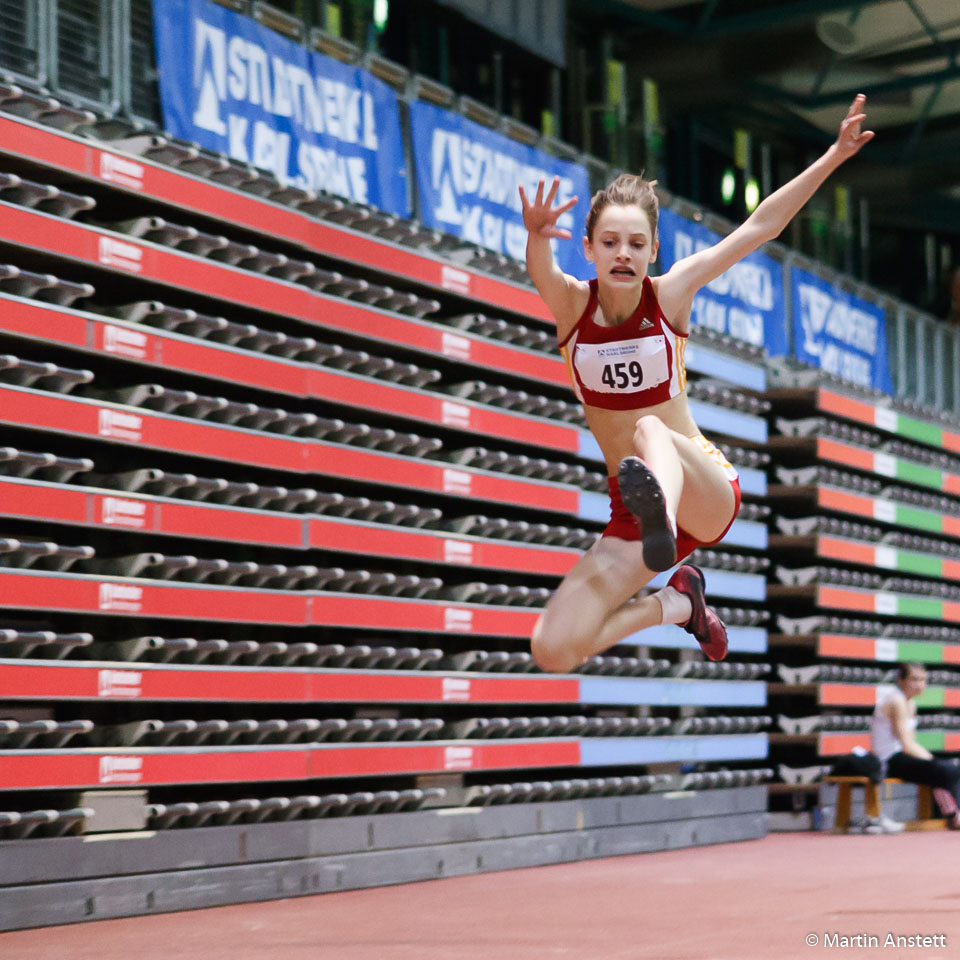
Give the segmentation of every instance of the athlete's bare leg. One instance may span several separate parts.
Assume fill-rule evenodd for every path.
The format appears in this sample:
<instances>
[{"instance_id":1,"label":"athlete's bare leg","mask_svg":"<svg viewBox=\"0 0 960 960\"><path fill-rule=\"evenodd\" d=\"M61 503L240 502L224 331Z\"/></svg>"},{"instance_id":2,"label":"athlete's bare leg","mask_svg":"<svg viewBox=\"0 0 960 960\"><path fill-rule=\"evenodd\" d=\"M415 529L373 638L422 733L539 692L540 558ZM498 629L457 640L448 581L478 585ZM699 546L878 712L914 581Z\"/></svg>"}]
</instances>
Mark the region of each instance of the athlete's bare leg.
<instances>
[{"instance_id":1,"label":"athlete's bare leg","mask_svg":"<svg viewBox=\"0 0 960 960\"><path fill-rule=\"evenodd\" d=\"M639 456L655 476L662 488L669 512L674 516L678 525L700 542L709 542L721 535L729 523L735 507L735 496L729 479L715 462L691 439L666 427L657 417L645 416L638 420L634 436L634 446Z\"/></svg>"},{"instance_id":2,"label":"athlete's bare leg","mask_svg":"<svg viewBox=\"0 0 960 960\"><path fill-rule=\"evenodd\" d=\"M537 621L530 643L536 663L547 672L568 672L590 657L607 650L628 635L662 622L662 608L655 595L635 600L634 595L656 575L643 564L641 542L608 537L597 541L563 580ZM717 463L688 438L664 427L667 442L673 446L672 458L658 431L653 441L658 447L650 452L666 464L667 476L679 466L682 475L681 492L677 509L677 524L697 539L707 543L720 535L729 523L736 502L731 483Z\"/></svg>"},{"instance_id":3,"label":"athlete's bare leg","mask_svg":"<svg viewBox=\"0 0 960 960\"><path fill-rule=\"evenodd\" d=\"M652 597L628 603L655 575L642 564L642 543L608 536L597 541L577 563L553 594L535 626L531 640L531 649L537 665L547 672L568 672L590 657L607 649L629 633L660 622L660 603Z\"/></svg>"},{"instance_id":4,"label":"athlete's bare leg","mask_svg":"<svg viewBox=\"0 0 960 960\"><path fill-rule=\"evenodd\" d=\"M677 454L675 436L681 436L671 431L657 416L647 415L637 419L633 437L634 450L658 480L664 495L668 516L675 520L684 488L685 479L683 465Z\"/></svg>"}]
</instances>

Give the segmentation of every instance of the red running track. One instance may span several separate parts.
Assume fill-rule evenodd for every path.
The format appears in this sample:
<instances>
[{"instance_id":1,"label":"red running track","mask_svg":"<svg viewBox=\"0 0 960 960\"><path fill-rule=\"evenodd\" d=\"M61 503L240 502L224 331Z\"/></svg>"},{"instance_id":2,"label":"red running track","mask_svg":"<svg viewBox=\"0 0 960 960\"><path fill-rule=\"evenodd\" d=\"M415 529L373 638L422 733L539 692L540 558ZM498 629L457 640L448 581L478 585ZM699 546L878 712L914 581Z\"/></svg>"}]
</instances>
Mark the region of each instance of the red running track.
<instances>
[{"instance_id":1,"label":"red running track","mask_svg":"<svg viewBox=\"0 0 960 960\"><path fill-rule=\"evenodd\" d=\"M593 960L777 960L839 957L881 960L945 960L960 957L960 835L937 832L893 836L773 835L760 841L608 859L261 903L0 934L2 960L311 960ZM946 937L943 947L883 947L887 935ZM824 936L877 936L878 946L842 946ZM804 944L808 933L818 936L816 947Z\"/></svg>"}]
</instances>

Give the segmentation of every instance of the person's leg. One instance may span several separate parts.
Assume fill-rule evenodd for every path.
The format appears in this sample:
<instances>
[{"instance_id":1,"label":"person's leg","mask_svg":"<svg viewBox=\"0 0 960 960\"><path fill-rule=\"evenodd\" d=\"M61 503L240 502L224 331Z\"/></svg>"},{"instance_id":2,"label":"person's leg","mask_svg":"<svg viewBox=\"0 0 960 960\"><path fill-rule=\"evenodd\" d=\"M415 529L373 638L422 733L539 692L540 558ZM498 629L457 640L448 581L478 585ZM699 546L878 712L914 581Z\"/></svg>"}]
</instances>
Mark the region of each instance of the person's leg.
<instances>
[{"instance_id":1,"label":"person's leg","mask_svg":"<svg viewBox=\"0 0 960 960\"><path fill-rule=\"evenodd\" d=\"M667 515L675 522L686 479L682 460L678 454L677 439L683 437L667 427L657 416L646 415L639 418L636 423L633 438L633 446L637 455L646 465L656 478L663 492Z\"/></svg>"},{"instance_id":2,"label":"person's leg","mask_svg":"<svg viewBox=\"0 0 960 960\"><path fill-rule=\"evenodd\" d=\"M948 820L948 825L953 829L960 829L960 807L954 794L947 789L937 787L932 790L933 795L941 812Z\"/></svg>"},{"instance_id":3,"label":"person's leg","mask_svg":"<svg viewBox=\"0 0 960 960\"><path fill-rule=\"evenodd\" d=\"M725 630L715 614L705 606L702 573L677 580L679 572L696 570L688 565L680 568L668 587L650 596L634 599L637 592L656 575L646 562L641 542L610 536L599 539L563 580L536 623L530 646L538 666L552 672L568 672L590 657L602 652L632 633L662 623L686 625L711 659L722 659L726 652ZM730 525L737 503L731 480L736 474L715 447L711 456L704 445L667 428L657 417L647 416L639 418L634 442L654 463L672 492L663 498L667 510L674 502L687 539L714 542Z\"/></svg>"},{"instance_id":4,"label":"person's leg","mask_svg":"<svg viewBox=\"0 0 960 960\"><path fill-rule=\"evenodd\" d=\"M588 658L609 649L625 636L663 621L664 610L656 594L634 600L635 594L655 576L642 562L641 542L624 540L617 537L604 537L597 541L563 580L548 602L535 626L531 640L531 650L538 665L548 672L568 672ZM681 597L679 603L666 612L681 616L685 615Z\"/></svg>"},{"instance_id":5,"label":"person's leg","mask_svg":"<svg viewBox=\"0 0 960 960\"><path fill-rule=\"evenodd\" d=\"M725 659L728 651L728 638L726 628L719 616L706 604L705 577L699 567L686 563L678 567L670 579L666 590L672 589L690 602L691 616L686 620L674 620L696 639L702 651L710 661L720 661Z\"/></svg>"},{"instance_id":6,"label":"person's leg","mask_svg":"<svg viewBox=\"0 0 960 960\"><path fill-rule=\"evenodd\" d=\"M910 782L924 784L949 790L956 797L956 792L960 778L960 768L936 759L928 760L911 756L900 751L887 760L887 775Z\"/></svg>"},{"instance_id":7,"label":"person's leg","mask_svg":"<svg viewBox=\"0 0 960 960\"><path fill-rule=\"evenodd\" d=\"M889 776L898 778L909 782L928 785L933 787L934 796L945 817L960 821L960 792L960 768L936 759L930 760L914 757L900 751L887 760L887 772Z\"/></svg>"},{"instance_id":8,"label":"person's leg","mask_svg":"<svg viewBox=\"0 0 960 960\"><path fill-rule=\"evenodd\" d=\"M684 494L681 499L677 517L678 524L689 536L703 544L714 544L729 528L739 509L738 495L734 490L733 482L737 479L737 472L729 463L721 451L703 437L687 437L674 433L674 441L685 475Z\"/></svg>"},{"instance_id":9,"label":"person's leg","mask_svg":"<svg viewBox=\"0 0 960 960\"><path fill-rule=\"evenodd\" d=\"M698 542L711 543L724 533L736 511L736 498L731 482L737 475L719 451L707 442L689 438L670 429L652 414L638 418L632 443L638 456L623 458L618 469L619 488L624 503L637 520L643 532L645 564L652 570L665 570L676 561L676 539L678 526Z\"/></svg>"},{"instance_id":10,"label":"person's leg","mask_svg":"<svg viewBox=\"0 0 960 960\"><path fill-rule=\"evenodd\" d=\"M654 625L673 624L681 626L694 636L709 659L720 660L726 655L726 631L716 614L706 606L702 573L690 565L681 566L662 590L640 598L634 595L655 576L642 562L640 541L604 536L585 554L556 590L535 625L531 640L531 650L537 665L548 672L568 672L590 657L609 649L625 637Z\"/></svg>"}]
</instances>

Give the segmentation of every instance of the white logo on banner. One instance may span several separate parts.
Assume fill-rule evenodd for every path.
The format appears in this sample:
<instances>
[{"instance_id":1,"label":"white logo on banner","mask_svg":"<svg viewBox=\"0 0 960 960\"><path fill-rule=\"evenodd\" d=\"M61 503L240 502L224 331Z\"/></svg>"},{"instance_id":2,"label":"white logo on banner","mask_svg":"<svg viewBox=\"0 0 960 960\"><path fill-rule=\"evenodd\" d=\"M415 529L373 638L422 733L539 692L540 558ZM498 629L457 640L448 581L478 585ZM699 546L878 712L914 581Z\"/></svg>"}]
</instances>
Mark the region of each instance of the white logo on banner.
<instances>
[{"instance_id":1,"label":"white logo on banner","mask_svg":"<svg viewBox=\"0 0 960 960\"><path fill-rule=\"evenodd\" d=\"M887 569L894 569L897 567L899 552L896 548L885 545L877 545L875 548L875 566Z\"/></svg>"},{"instance_id":2,"label":"white logo on banner","mask_svg":"<svg viewBox=\"0 0 960 960\"><path fill-rule=\"evenodd\" d=\"M889 407L879 406L874 409L874 425L880 429L898 433L899 416L896 410ZM875 454L875 470L880 473L880 468L876 466L876 458L881 455ZM880 402L890 402L888 400Z\"/></svg>"},{"instance_id":3,"label":"white logo on banner","mask_svg":"<svg viewBox=\"0 0 960 960\"><path fill-rule=\"evenodd\" d=\"M99 757L99 784L133 784L141 782L143 777L143 757L137 756L121 756L111 755Z\"/></svg>"},{"instance_id":4,"label":"white logo on banner","mask_svg":"<svg viewBox=\"0 0 960 960\"><path fill-rule=\"evenodd\" d=\"M874 643L874 655L876 660L889 662L899 659L899 652L898 641L892 639L878 638Z\"/></svg>"},{"instance_id":5,"label":"white logo on banner","mask_svg":"<svg viewBox=\"0 0 960 960\"><path fill-rule=\"evenodd\" d=\"M443 471L443 493L462 495L467 496L471 495L472 489L472 475L466 472L446 468Z\"/></svg>"},{"instance_id":6,"label":"white logo on banner","mask_svg":"<svg viewBox=\"0 0 960 960\"><path fill-rule=\"evenodd\" d=\"M442 682L442 700L445 702L466 702L470 701L471 685L470 679L449 678L444 678Z\"/></svg>"},{"instance_id":7,"label":"white logo on banner","mask_svg":"<svg viewBox=\"0 0 960 960\"><path fill-rule=\"evenodd\" d=\"M876 498L873 502L873 518L879 521L889 523L896 523L897 513L896 502L880 498Z\"/></svg>"},{"instance_id":8,"label":"white logo on banner","mask_svg":"<svg viewBox=\"0 0 960 960\"><path fill-rule=\"evenodd\" d=\"M874 454L874 472L887 477L895 477L897 472L897 459L892 455L885 453L878 452ZM892 428L896 433L896 426Z\"/></svg>"},{"instance_id":9,"label":"white logo on banner","mask_svg":"<svg viewBox=\"0 0 960 960\"><path fill-rule=\"evenodd\" d=\"M120 583L106 582L99 584L99 609L105 611L141 612L142 607L143 587Z\"/></svg>"},{"instance_id":10,"label":"white logo on banner","mask_svg":"<svg viewBox=\"0 0 960 960\"><path fill-rule=\"evenodd\" d=\"M817 287L799 282L797 288L799 297L803 340L802 350L809 356L819 358L819 367L825 371L861 385L869 386L873 383L871 357L876 356L879 336L879 322L877 317L846 302ZM825 333L834 343L823 340ZM854 350L846 350L840 344L845 344Z\"/></svg>"},{"instance_id":11,"label":"white logo on banner","mask_svg":"<svg viewBox=\"0 0 960 960\"><path fill-rule=\"evenodd\" d=\"M146 527L146 519L147 505L144 501L130 500L107 496L101 499L101 523L108 525L113 525L136 529L140 529Z\"/></svg>"},{"instance_id":12,"label":"white logo on banner","mask_svg":"<svg viewBox=\"0 0 960 960\"><path fill-rule=\"evenodd\" d=\"M470 747L445 747L444 756L444 770L469 770L473 768L474 764L474 748Z\"/></svg>"},{"instance_id":13,"label":"white logo on banner","mask_svg":"<svg viewBox=\"0 0 960 960\"><path fill-rule=\"evenodd\" d=\"M133 160L105 152L100 152L100 179L136 190L142 189L145 170L143 165Z\"/></svg>"},{"instance_id":14,"label":"white logo on banner","mask_svg":"<svg viewBox=\"0 0 960 960\"><path fill-rule=\"evenodd\" d=\"M445 562L454 564L469 565L473 564L474 550L474 546L471 542L447 539L444 543L444 556Z\"/></svg>"},{"instance_id":15,"label":"white logo on banner","mask_svg":"<svg viewBox=\"0 0 960 960\"><path fill-rule=\"evenodd\" d=\"M135 359L146 359L148 350L148 336L142 332L110 325L103 325L103 349L107 352Z\"/></svg>"},{"instance_id":16,"label":"white logo on banner","mask_svg":"<svg viewBox=\"0 0 960 960\"><path fill-rule=\"evenodd\" d=\"M463 632L467 633L471 631L473 624L473 611L447 607L444 612L444 627L445 631L454 632Z\"/></svg>"},{"instance_id":17,"label":"white logo on banner","mask_svg":"<svg viewBox=\"0 0 960 960\"><path fill-rule=\"evenodd\" d=\"M137 698L141 695L143 673L138 671L105 669L98 671L98 696L103 697Z\"/></svg>"},{"instance_id":18,"label":"white logo on banner","mask_svg":"<svg viewBox=\"0 0 960 960\"><path fill-rule=\"evenodd\" d=\"M466 405L444 400L442 403L442 421L444 425L465 429L470 429L471 423L471 408Z\"/></svg>"},{"instance_id":19,"label":"white logo on banner","mask_svg":"<svg viewBox=\"0 0 960 960\"><path fill-rule=\"evenodd\" d=\"M143 249L133 244L110 237L100 236L98 247L98 259L101 264L114 267L136 273L140 272L142 268Z\"/></svg>"},{"instance_id":20,"label":"white logo on banner","mask_svg":"<svg viewBox=\"0 0 960 960\"><path fill-rule=\"evenodd\" d=\"M448 130L438 128L433 131L431 146L431 177L437 200L432 212L435 220L453 227L452 231L464 239L520 260L524 258L527 233L522 223L515 219L521 208L516 184L523 183L529 192L541 180L552 181L552 172L523 162L482 142ZM575 194L574 182L568 177L561 177L556 203L561 204ZM574 218L569 210L557 222L561 228L574 229ZM482 202L504 208L503 216L483 208Z\"/></svg>"},{"instance_id":21,"label":"white logo on banner","mask_svg":"<svg viewBox=\"0 0 960 960\"><path fill-rule=\"evenodd\" d=\"M441 269L441 284L443 288L458 293L466 295L470 295L470 284L471 278L470 273L445 265Z\"/></svg>"},{"instance_id":22,"label":"white logo on banner","mask_svg":"<svg viewBox=\"0 0 960 960\"><path fill-rule=\"evenodd\" d=\"M98 432L100 436L135 442L139 442L142 438L142 428L143 420L140 416L110 409L103 408L98 411Z\"/></svg>"},{"instance_id":23,"label":"white logo on banner","mask_svg":"<svg viewBox=\"0 0 960 960\"><path fill-rule=\"evenodd\" d=\"M193 119L196 126L222 136L226 133L226 126L220 114L220 104L226 97L226 33L210 25L201 19L196 19L195 25L194 62L193 66L194 86L198 93Z\"/></svg>"},{"instance_id":24,"label":"white logo on banner","mask_svg":"<svg viewBox=\"0 0 960 960\"><path fill-rule=\"evenodd\" d=\"M874 606L875 612L879 614L894 615L898 613L899 606L896 594L881 592L874 593Z\"/></svg>"},{"instance_id":25,"label":"white logo on banner","mask_svg":"<svg viewBox=\"0 0 960 960\"><path fill-rule=\"evenodd\" d=\"M471 348L472 342L469 338L445 332L442 335L441 347L442 353L446 356L469 361L471 357Z\"/></svg>"},{"instance_id":26,"label":"white logo on banner","mask_svg":"<svg viewBox=\"0 0 960 960\"><path fill-rule=\"evenodd\" d=\"M328 77L312 75L304 64L269 55L264 47L240 35L230 35L198 18L194 25L193 86L197 96L192 121L198 127L229 139L229 156L271 171L282 184L290 181L291 134L275 129L268 120L252 120L248 115L232 112L227 104L249 105L277 118L289 118L302 132L324 134L347 144L355 144L372 151L379 149L374 100L370 93ZM296 184L307 189L322 188L363 203L369 202L366 163L362 157L343 155L303 139L297 144L296 163L299 170Z\"/></svg>"}]
</instances>

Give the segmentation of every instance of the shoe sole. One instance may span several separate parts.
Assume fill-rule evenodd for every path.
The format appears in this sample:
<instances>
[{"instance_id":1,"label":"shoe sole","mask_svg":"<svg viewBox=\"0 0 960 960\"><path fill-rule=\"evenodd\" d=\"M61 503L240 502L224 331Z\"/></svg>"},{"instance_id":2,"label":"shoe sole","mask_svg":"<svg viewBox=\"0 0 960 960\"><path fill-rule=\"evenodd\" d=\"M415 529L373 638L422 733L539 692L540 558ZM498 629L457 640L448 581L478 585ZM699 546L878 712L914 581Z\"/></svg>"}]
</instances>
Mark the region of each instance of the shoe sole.
<instances>
[{"instance_id":1,"label":"shoe sole","mask_svg":"<svg viewBox=\"0 0 960 960\"><path fill-rule=\"evenodd\" d=\"M652 572L666 571L676 563L676 540L668 524L665 500L661 486L647 466L638 457L627 457L620 462L618 473L618 485L623 504L639 523L642 537L643 562Z\"/></svg>"}]
</instances>

